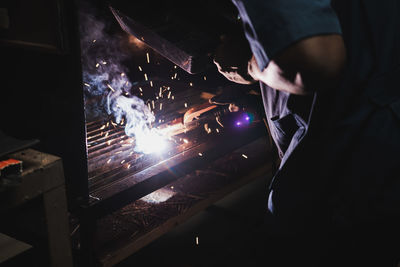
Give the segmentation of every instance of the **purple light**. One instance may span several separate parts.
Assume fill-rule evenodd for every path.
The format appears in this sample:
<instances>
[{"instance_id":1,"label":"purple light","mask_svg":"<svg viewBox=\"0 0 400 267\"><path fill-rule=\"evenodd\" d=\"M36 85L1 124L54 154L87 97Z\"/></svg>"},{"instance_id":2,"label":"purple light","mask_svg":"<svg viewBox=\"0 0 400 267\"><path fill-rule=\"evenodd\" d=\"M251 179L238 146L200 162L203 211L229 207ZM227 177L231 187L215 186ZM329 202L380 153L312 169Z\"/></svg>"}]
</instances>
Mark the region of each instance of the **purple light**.
<instances>
[{"instance_id":1,"label":"purple light","mask_svg":"<svg viewBox=\"0 0 400 267\"><path fill-rule=\"evenodd\" d=\"M241 122L239 121L235 123L237 124L235 125L240 126L241 124Z\"/></svg>"},{"instance_id":2,"label":"purple light","mask_svg":"<svg viewBox=\"0 0 400 267\"><path fill-rule=\"evenodd\" d=\"M245 118L247 121L251 119L249 118L251 117L247 116Z\"/></svg>"}]
</instances>

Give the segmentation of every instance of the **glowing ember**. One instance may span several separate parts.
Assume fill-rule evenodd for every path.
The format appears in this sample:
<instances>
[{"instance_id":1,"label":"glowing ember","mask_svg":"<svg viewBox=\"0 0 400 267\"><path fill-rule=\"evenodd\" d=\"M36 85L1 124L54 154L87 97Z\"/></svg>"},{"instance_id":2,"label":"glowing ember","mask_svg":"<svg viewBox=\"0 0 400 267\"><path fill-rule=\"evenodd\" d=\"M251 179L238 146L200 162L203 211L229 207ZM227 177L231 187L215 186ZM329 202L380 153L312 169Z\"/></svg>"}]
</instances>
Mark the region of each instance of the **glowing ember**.
<instances>
[{"instance_id":1,"label":"glowing ember","mask_svg":"<svg viewBox=\"0 0 400 267\"><path fill-rule=\"evenodd\" d=\"M107 87L113 92L114 92L116 91L112 88L110 84L107 84Z\"/></svg>"},{"instance_id":2,"label":"glowing ember","mask_svg":"<svg viewBox=\"0 0 400 267\"><path fill-rule=\"evenodd\" d=\"M146 56L147 63L150 63L149 57L149 53L147 51Z\"/></svg>"}]
</instances>

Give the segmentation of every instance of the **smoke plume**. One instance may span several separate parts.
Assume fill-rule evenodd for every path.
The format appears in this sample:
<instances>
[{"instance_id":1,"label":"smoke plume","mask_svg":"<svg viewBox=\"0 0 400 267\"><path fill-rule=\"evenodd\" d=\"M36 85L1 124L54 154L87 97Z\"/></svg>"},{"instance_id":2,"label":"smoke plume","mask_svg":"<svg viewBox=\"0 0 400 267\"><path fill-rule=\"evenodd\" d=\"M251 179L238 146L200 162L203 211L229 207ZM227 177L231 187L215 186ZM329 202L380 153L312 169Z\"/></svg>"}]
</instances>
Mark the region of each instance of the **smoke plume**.
<instances>
[{"instance_id":1,"label":"smoke plume","mask_svg":"<svg viewBox=\"0 0 400 267\"><path fill-rule=\"evenodd\" d=\"M120 123L124 117L125 125L125 133L129 136L135 136L136 142L135 150L139 152L146 152L144 147L138 145L137 139L152 133L151 124L155 120L154 116L145 104L143 100L130 94L132 84L128 77L126 67L121 63L130 56L125 54L121 48L121 42L128 42L128 37L124 35L111 34L106 23L97 17L94 10L85 6L80 10L80 28L82 59L83 78L86 102L96 103L89 108L87 105L86 110L87 117L92 117L101 116L101 114L108 114L115 118L116 123Z\"/></svg>"}]
</instances>

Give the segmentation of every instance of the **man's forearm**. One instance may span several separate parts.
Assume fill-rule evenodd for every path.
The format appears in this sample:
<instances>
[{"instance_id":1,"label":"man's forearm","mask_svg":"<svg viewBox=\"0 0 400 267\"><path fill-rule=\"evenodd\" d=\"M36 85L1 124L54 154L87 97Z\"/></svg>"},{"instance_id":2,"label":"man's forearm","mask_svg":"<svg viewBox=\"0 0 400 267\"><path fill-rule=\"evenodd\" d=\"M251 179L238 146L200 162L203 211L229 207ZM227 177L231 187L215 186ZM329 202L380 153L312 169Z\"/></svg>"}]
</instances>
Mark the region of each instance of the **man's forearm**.
<instances>
[{"instance_id":1,"label":"man's forearm","mask_svg":"<svg viewBox=\"0 0 400 267\"><path fill-rule=\"evenodd\" d=\"M328 35L324 36L317 36L305 39L296 43L285 50L274 59L273 58L264 70L260 70L254 57L249 61L248 69L250 74L254 79L262 82L275 89L285 91L290 93L303 95L318 90L328 90L334 88L339 80L346 61L346 52L341 35Z\"/></svg>"}]
</instances>

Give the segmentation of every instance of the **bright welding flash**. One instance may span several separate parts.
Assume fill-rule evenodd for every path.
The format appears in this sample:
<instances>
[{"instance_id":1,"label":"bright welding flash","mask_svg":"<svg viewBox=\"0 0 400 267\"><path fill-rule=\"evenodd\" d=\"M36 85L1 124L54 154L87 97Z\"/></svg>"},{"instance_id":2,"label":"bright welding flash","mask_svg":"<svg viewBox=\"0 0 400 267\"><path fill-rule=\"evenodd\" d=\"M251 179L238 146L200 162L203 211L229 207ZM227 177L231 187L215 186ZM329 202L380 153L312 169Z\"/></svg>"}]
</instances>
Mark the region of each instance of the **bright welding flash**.
<instances>
[{"instance_id":1,"label":"bright welding flash","mask_svg":"<svg viewBox=\"0 0 400 267\"><path fill-rule=\"evenodd\" d=\"M136 134L135 138L136 140L136 150L146 154L152 154L154 153L159 154L163 153L166 149L168 144L166 138L159 133L154 129L149 130L151 131L146 131L146 133Z\"/></svg>"}]
</instances>

